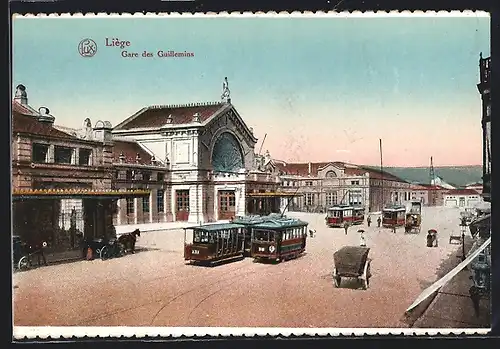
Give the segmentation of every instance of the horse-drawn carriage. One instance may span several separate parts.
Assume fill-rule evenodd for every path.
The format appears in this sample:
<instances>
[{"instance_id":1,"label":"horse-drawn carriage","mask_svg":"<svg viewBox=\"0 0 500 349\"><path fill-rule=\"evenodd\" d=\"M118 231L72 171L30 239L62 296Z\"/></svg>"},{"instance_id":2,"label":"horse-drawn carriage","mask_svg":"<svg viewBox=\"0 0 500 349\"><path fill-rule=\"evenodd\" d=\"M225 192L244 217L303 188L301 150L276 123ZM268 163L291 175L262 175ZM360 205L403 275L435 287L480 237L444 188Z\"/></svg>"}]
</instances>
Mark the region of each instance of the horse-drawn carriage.
<instances>
[{"instance_id":1,"label":"horse-drawn carriage","mask_svg":"<svg viewBox=\"0 0 500 349\"><path fill-rule=\"evenodd\" d=\"M408 233L420 233L421 229L421 202L417 201L413 201L411 204L411 208L410 208L409 212L406 213L405 226L405 232Z\"/></svg>"},{"instance_id":2,"label":"horse-drawn carriage","mask_svg":"<svg viewBox=\"0 0 500 349\"><path fill-rule=\"evenodd\" d=\"M25 270L31 268L33 262L32 258L36 255L38 258L38 264L41 265L41 258L46 266L47 263L42 249L48 245L45 241L35 244L29 243L22 240L20 236L13 236L12 241L13 245L13 261L14 267L20 270Z\"/></svg>"},{"instance_id":3,"label":"horse-drawn carriage","mask_svg":"<svg viewBox=\"0 0 500 349\"><path fill-rule=\"evenodd\" d=\"M334 261L333 278L335 287L340 287L342 277L347 278L355 278L361 281L363 289L367 289L369 286L369 280L371 276L370 266L371 264L371 259L367 257L371 248L356 246L345 246L334 253Z\"/></svg>"},{"instance_id":4,"label":"horse-drawn carriage","mask_svg":"<svg viewBox=\"0 0 500 349\"><path fill-rule=\"evenodd\" d=\"M87 238L83 240L82 252L85 258L90 259L97 257L103 260L122 256L129 252L131 253L135 253L135 246L137 237L140 236L140 230L138 228L132 232L123 234L117 238L111 237L113 238Z\"/></svg>"}]
</instances>

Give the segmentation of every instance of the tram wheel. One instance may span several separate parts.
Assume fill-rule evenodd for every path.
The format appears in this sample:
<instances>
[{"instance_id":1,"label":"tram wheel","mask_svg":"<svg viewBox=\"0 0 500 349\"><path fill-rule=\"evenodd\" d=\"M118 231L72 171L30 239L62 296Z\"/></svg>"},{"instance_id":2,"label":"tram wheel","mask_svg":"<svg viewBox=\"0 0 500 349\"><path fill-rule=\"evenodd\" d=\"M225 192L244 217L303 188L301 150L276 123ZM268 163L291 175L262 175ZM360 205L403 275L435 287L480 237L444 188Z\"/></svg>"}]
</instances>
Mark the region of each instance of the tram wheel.
<instances>
[{"instance_id":1,"label":"tram wheel","mask_svg":"<svg viewBox=\"0 0 500 349\"><path fill-rule=\"evenodd\" d=\"M337 277L339 276L335 277L334 278L334 284L336 288L340 287L341 283L341 277Z\"/></svg>"}]
</instances>

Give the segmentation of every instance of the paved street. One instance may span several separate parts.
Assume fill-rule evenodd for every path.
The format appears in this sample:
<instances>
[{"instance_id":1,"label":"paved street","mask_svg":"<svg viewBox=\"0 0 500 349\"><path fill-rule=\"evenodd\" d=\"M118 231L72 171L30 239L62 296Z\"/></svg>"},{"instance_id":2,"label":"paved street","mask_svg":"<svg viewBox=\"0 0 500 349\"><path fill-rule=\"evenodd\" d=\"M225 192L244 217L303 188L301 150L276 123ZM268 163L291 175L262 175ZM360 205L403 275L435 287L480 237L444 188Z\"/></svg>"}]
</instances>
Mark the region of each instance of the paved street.
<instances>
[{"instance_id":1,"label":"paved street","mask_svg":"<svg viewBox=\"0 0 500 349\"><path fill-rule=\"evenodd\" d=\"M117 259L107 260L82 261L39 268L14 274L14 324L26 326L150 326L289 327L409 327L404 315L405 310L423 290L438 278L442 262L461 253L460 245L449 245L448 240L451 229L458 230L459 216L458 209L424 208L421 234L405 234L401 227L395 235L391 230L373 227L367 228L366 238L372 260L372 276L369 290L356 289L357 283L343 280L341 288L334 288L331 276L334 251L346 245L359 245L358 226L352 227L347 236L342 229L326 228L323 214L289 213L309 222L310 228L318 230L315 238L308 238L306 253L300 258L275 265L254 263L251 258L211 268L186 265L183 259L183 230L149 232L142 234L138 241L140 252ZM439 233L439 248L426 248L426 231L435 227Z\"/></svg>"}]
</instances>

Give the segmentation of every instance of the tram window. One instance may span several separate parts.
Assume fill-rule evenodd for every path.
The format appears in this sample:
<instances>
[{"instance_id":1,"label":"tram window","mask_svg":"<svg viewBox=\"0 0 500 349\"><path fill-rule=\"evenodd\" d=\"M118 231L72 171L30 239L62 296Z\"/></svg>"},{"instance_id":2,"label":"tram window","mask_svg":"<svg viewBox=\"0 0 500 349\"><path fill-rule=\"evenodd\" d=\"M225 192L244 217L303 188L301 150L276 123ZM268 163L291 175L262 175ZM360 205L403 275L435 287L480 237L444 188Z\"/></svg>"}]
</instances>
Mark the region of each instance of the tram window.
<instances>
[{"instance_id":1,"label":"tram window","mask_svg":"<svg viewBox=\"0 0 500 349\"><path fill-rule=\"evenodd\" d=\"M195 243L209 243L209 242L209 240L212 240L211 242L213 242L213 239L214 238L209 239L209 234L208 232L202 231L195 231L194 234L194 239L193 239Z\"/></svg>"},{"instance_id":2,"label":"tram window","mask_svg":"<svg viewBox=\"0 0 500 349\"><path fill-rule=\"evenodd\" d=\"M254 230L254 236L255 240L264 241L268 241L269 237L269 235L267 231L259 230Z\"/></svg>"},{"instance_id":3,"label":"tram window","mask_svg":"<svg viewBox=\"0 0 500 349\"><path fill-rule=\"evenodd\" d=\"M391 212L384 212L383 217L383 218L387 219L391 219Z\"/></svg>"},{"instance_id":4,"label":"tram window","mask_svg":"<svg viewBox=\"0 0 500 349\"><path fill-rule=\"evenodd\" d=\"M200 231L196 231L194 232L194 236L193 240L195 243L199 243L201 240Z\"/></svg>"}]
</instances>

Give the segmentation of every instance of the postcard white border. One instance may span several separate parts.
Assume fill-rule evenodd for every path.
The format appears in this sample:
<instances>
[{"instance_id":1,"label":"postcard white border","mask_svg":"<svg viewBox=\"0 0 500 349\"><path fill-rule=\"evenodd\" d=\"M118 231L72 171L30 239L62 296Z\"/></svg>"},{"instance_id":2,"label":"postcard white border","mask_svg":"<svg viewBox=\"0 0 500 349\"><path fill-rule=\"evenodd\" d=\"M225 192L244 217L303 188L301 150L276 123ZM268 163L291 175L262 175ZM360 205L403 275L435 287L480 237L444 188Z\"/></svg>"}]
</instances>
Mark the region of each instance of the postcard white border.
<instances>
[{"instance_id":1,"label":"postcard white border","mask_svg":"<svg viewBox=\"0 0 500 349\"><path fill-rule=\"evenodd\" d=\"M315 12L309 11L300 12L298 11L288 12L284 11L278 12L228 12L184 13L175 12L167 13L154 13L150 12L144 13L90 13L84 14L80 13L24 14L12 14L13 18L68 18L68 17L81 19L88 18L102 17L113 18L128 18L132 17L149 18L167 17L176 18L198 18L202 17L209 18L220 17L225 18L229 17L234 18L250 18L248 17L261 18L288 17L293 18L364 18L387 17L486 17L490 17L490 13L486 11L481 11L467 10L465 11L392 11L388 12L384 11L369 12L354 11L350 12L346 11L341 12L331 11L319 11Z\"/></svg>"},{"instance_id":2,"label":"postcard white border","mask_svg":"<svg viewBox=\"0 0 500 349\"><path fill-rule=\"evenodd\" d=\"M32 339L38 337L42 339L52 338L57 339L61 338L84 337L123 337L127 338L134 337L138 338L149 337L169 337L222 336L291 336L364 336L387 335L424 336L447 335L487 335L491 329L474 329L448 328L444 329L422 328L361 328L357 329L351 328L277 328L235 327L234 328L220 327L104 327L33 327L15 326L13 333L15 339Z\"/></svg>"},{"instance_id":3,"label":"postcard white border","mask_svg":"<svg viewBox=\"0 0 500 349\"><path fill-rule=\"evenodd\" d=\"M112 327L55 327L49 326L45 327L13 326L13 338L18 340L39 338L44 339L76 338L89 337L113 338L120 337L128 338L159 337L183 337L220 336L317 336L365 336L388 335L421 336L450 335L488 335L492 329L474 328L334 328L279 328L235 327ZM371 11L366 12L356 11L351 12L321 11L313 12L309 11L279 12L234 12L180 13L176 12L168 13L92 13L84 14L80 13L24 14L12 14L12 19L35 19L68 18L80 19L95 18L112 18L116 19L135 18L156 18L160 17L183 18L273 18L278 17L301 18L366 18L385 17L389 18L406 17L490 17L490 13L485 11L466 10L468 11Z\"/></svg>"}]
</instances>

